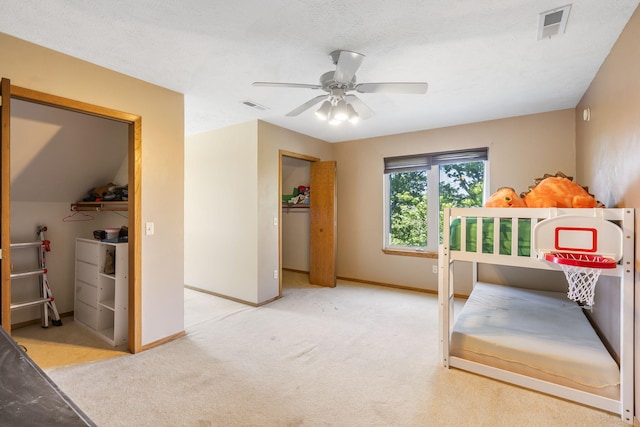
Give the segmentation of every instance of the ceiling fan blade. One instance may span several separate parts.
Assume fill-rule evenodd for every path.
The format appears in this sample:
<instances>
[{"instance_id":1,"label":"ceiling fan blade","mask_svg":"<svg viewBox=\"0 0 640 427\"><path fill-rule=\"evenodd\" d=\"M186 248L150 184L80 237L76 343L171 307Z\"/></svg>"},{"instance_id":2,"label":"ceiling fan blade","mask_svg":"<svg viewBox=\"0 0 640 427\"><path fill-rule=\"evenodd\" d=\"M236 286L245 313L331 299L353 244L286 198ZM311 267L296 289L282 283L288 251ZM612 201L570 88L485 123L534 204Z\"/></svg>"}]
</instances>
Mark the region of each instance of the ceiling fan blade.
<instances>
[{"instance_id":1,"label":"ceiling fan blade","mask_svg":"<svg viewBox=\"0 0 640 427\"><path fill-rule=\"evenodd\" d=\"M398 82L396 83L363 83L355 86L355 90L360 93L384 93L407 94L423 94L427 92L428 84L424 82Z\"/></svg>"},{"instance_id":2,"label":"ceiling fan blade","mask_svg":"<svg viewBox=\"0 0 640 427\"><path fill-rule=\"evenodd\" d=\"M321 101L327 99L327 95L320 95L306 102L293 110L286 114L286 116L291 117L292 117L296 116L310 108Z\"/></svg>"},{"instance_id":3,"label":"ceiling fan blade","mask_svg":"<svg viewBox=\"0 0 640 427\"><path fill-rule=\"evenodd\" d=\"M362 120L368 119L374 115L374 112L359 98L355 95L346 95L346 101L352 105Z\"/></svg>"},{"instance_id":4,"label":"ceiling fan blade","mask_svg":"<svg viewBox=\"0 0 640 427\"><path fill-rule=\"evenodd\" d=\"M290 83L264 82L253 82L252 85L262 87L271 87L294 88L316 89L320 89L322 87L319 85L306 84Z\"/></svg>"},{"instance_id":5,"label":"ceiling fan blade","mask_svg":"<svg viewBox=\"0 0 640 427\"><path fill-rule=\"evenodd\" d=\"M364 55L355 52L347 51L338 51L339 53L336 64L336 69L334 75L335 82L349 84L353 79L357 70L360 66L364 58ZM336 52L332 52L331 56L333 59Z\"/></svg>"}]
</instances>

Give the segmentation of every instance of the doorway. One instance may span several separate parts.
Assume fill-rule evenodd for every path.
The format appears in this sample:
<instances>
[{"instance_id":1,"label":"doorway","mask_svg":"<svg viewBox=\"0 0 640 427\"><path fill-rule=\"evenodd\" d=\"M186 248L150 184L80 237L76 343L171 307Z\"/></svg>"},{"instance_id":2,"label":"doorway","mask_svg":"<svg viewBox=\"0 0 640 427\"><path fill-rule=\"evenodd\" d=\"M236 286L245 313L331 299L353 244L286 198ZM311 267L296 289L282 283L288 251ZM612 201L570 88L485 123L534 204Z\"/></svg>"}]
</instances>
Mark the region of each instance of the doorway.
<instances>
[{"instance_id":1,"label":"doorway","mask_svg":"<svg viewBox=\"0 0 640 427\"><path fill-rule=\"evenodd\" d=\"M310 186L310 160L287 156L283 156L281 160L282 165L281 178L282 196L281 223L281 265L283 269L309 274L310 228L310 200L299 194L301 189L304 193L304 188Z\"/></svg>"},{"instance_id":2,"label":"doorway","mask_svg":"<svg viewBox=\"0 0 640 427\"><path fill-rule=\"evenodd\" d=\"M282 267L290 270L308 272L310 284L333 287L336 283L335 263L336 243L336 204L335 161L321 161L317 158L281 150L279 158L279 195L283 205L279 212L279 296L282 297ZM289 201L291 197L305 189L310 187L310 194L308 199Z\"/></svg>"},{"instance_id":3,"label":"doorway","mask_svg":"<svg viewBox=\"0 0 640 427\"><path fill-rule=\"evenodd\" d=\"M2 258L1 271L2 279L0 284L2 297L0 308L3 328L10 333L11 327L11 312L10 307L11 285L10 275L11 255L7 249L10 243L10 199L9 195L10 181L9 169L10 159L10 107L12 99L29 102L79 113L122 123L126 126L127 141L126 146L127 154L126 171L129 189L127 226L129 231L128 244L128 349L132 354L141 350L141 293L140 289L141 253L140 239L137 232L140 228L140 196L139 192L141 177L141 117L139 116L39 92L11 85L7 79L2 79L2 86L2 172L2 190L1 241L5 256ZM87 161L93 161L89 157Z\"/></svg>"}]
</instances>

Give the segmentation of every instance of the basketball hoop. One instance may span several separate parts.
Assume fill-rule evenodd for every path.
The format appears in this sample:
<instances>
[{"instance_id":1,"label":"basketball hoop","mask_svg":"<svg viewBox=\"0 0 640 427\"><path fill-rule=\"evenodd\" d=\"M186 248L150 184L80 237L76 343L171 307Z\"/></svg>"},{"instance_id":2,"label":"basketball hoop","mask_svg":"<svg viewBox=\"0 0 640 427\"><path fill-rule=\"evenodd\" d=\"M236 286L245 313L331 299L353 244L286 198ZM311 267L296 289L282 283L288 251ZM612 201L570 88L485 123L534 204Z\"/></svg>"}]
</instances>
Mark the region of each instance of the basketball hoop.
<instances>
[{"instance_id":1,"label":"basketball hoop","mask_svg":"<svg viewBox=\"0 0 640 427\"><path fill-rule=\"evenodd\" d=\"M594 306L594 299L596 283L602 270L615 268L616 264L615 260L597 255L578 253L557 252L545 254L545 260L559 264L562 269L569 284L568 298L574 301L583 303L588 306Z\"/></svg>"}]
</instances>

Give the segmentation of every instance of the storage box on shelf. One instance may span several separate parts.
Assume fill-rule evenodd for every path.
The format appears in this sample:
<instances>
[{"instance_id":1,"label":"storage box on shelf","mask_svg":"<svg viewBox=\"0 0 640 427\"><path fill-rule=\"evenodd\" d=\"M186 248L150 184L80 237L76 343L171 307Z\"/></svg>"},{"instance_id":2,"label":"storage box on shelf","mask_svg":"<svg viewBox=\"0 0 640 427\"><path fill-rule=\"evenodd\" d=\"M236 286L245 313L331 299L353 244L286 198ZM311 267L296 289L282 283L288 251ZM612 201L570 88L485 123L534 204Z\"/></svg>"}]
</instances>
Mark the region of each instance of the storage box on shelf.
<instances>
[{"instance_id":1,"label":"storage box on shelf","mask_svg":"<svg viewBox=\"0 0 640 427\"><path fill-rule=\"evenodd\" d=\"M98 336L115 347L127 343L128 323L128 243L114 243L78 238L76 242L76 268L74 317L76 321L88 328Z\"/></svg>"}]
</instances>

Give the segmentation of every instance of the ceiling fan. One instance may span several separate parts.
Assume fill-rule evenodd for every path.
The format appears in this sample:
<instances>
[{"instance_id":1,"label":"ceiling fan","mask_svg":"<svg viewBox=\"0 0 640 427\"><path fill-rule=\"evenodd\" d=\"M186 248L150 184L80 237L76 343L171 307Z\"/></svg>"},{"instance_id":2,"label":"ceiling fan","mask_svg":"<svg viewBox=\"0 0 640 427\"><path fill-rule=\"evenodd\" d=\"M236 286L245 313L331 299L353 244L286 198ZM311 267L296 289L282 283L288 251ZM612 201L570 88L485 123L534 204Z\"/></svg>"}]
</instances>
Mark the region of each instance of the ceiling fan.
<instances>
[{"instance_id":1,"label":"ceiling fan","mask_svg":"<svg viewBox=\"0 0 640 427\"><path fill-rule=\"evenodd\" d=\"M345 50L336 50L328 54L336 67L335 71L329 71L322 74L318 85L311 84L265 82L254 82L253 86L311 89L315 90L320 89L327 93L313 98L289 112L286 116L293 117L298 115L317 104L323 102L316 114L320 119L327 120L332 124L339 124L347 120L355 122L359 119L367 119L375 113L359 98L354 94L348 93L354 91L360 93L425 94L429 85L424 82L363 83L356 83L356 73L364 58L362 54Z\"/></svg>"}]
</instances>

